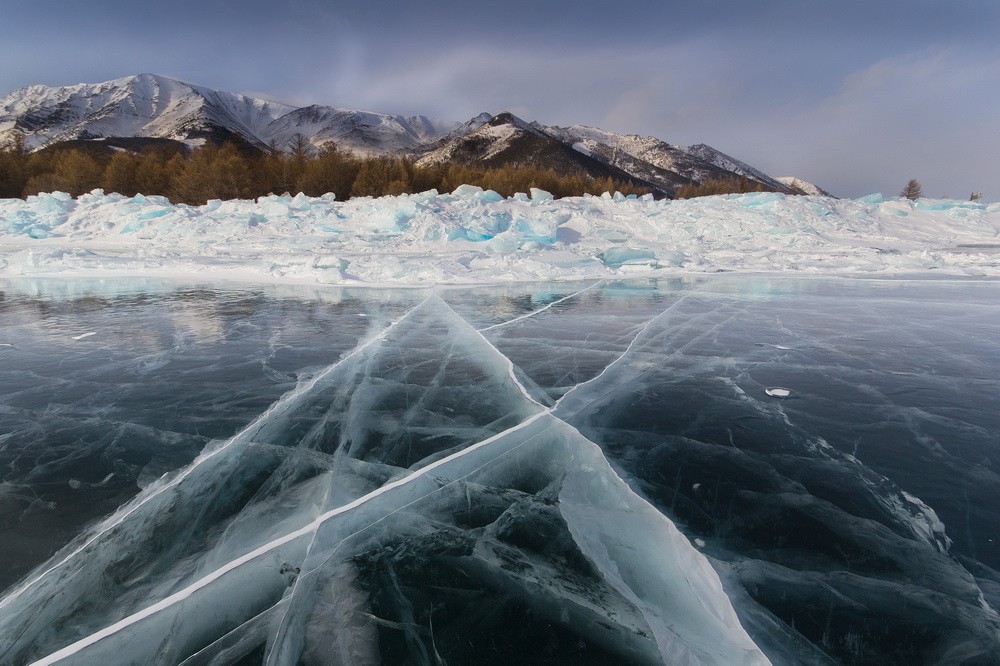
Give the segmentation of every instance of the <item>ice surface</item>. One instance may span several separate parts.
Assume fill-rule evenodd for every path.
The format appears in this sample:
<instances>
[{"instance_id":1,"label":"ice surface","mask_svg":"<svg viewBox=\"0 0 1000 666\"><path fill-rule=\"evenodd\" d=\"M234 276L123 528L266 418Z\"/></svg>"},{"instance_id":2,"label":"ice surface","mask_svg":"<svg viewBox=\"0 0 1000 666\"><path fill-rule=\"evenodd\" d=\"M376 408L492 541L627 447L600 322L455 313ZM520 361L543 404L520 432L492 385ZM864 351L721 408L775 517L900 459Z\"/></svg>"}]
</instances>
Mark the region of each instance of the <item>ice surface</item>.
<instances>
[{"instance_id":1,"label":"ice surface","mask_svg":"<svg viewBox=\"0 0 1000 666\"><path fill-rule=\"evenodd\" d=\"M824 438L868 437L841 424L871 409L842 408L818 421L805 404L792 416L783 408L821 395L832 401L847 387L841 378L857 360L899 343L871 343L891 330L891 316L903 318L903 303L872 304L893 312L879 316L883 329L866 327L868 354L828 361L823 357L837 346L852 354L850 344L798 337L810 350L768 362L753 351L746 360L734 360L731 346L781 327L786 334L830 324L839 313L830 311L825 319L814 310L786 312L788 302L768 317L768 306L693 295L678 301L644 328L625 354L595 378L574 388L560 400L554 412L604 447L653 501L707 543L704 551L727 562L732 577L724 576L776 616L786 618L813 603L828 607L831 620L811 628L797 615L796 628L844 659L888 647L870 645L885 638L866 634L864 647L852 645L847 633L860 631L852 616L883 624L899 643L890 649L925 651L963 643L967 634L976 635L981 655L996 650L998 619L995 610L984 605L981 587L955 559L941 556L950 547L943 523L927 506L859 461L882 458L842 453ZM802 381L797 401L786 403L758 401L759 381L775 371ZM842 317L848 331L870 326L865 309L832 302L852 315ZM964 609L957 617L930 600L943 593ZM923 473L904 473L898 459L892 476L923 485ZM836 389L814 377L820 368L832 375ZM757 639L752 614L745 608L744 623ZM896 594L908 599L905 607L895 607ZM914 615L912 604L925 609ZM790 354L775 348L770 354Z\"/></svg>"},{"instance_id":2,"label":"ice surface","mask_svg":"<svg viewBox=\"0 0 1000 666\"><path fill-rule=\"evenodd\" d=\"M839 274L999 276L1000 256L994 250L1000 236L1000 204L947 200L910 201L873 196L855 201L761 193L669 201L611 195L553 199L551 194L538 189L509 199L476 186L462 185L450 193L428 192L375 199L361 198L340 202L333 196L266 196L254 201L212 201L203 206L173 205L162 197L137 195L131 198L98 190L74 200L62 192L0 201L0 276L100 276L211 277L245 281L326 284L455 284L615 278L638 274L712 273L722 271Z\"/></svg>"},{"instance_id":3,"label":"ice surface","mask_svg":"<svg viewBox=\"0 0 1000 666\"><path fill-rule=\"evenodd\" d=\"M0 661L54 663L504 663L573 658L573 663L763 663L900 662L962 657L989 662L1000 648L998 550L992 545L1000 488L991 464L997 429L998 321L993 283L792 280L724 277L421 290L212 288L43 281L4 283L0 322L19 346L5 350L0 375L0 462L4 462L4 544L45 515L66 534L60 551L22 576L0 598ZM794 399L774 400L764 389L792 386ZM69 338L80 330L103 332L78 345ZM76 507L97 499L96 514L75 515Z\"/></svg>"},{"instance_id":4,"label":"ice surface","mask_svg":"<svg viewBox=\"0 0 1000 666\"><path fill-rule=\"evenodd\" d=\"M267 643L269 663L363 663L376 657L371 639L380 624L349 618L332 641L312 639L344 615L335 600L356 599L361 608L387 603L370 581L386 575L380 558L402 547L388 571L391 581L451 553L440 565L501 595L517 608L529 597L532 609L598 652L647 663L679 659L696 663L767 663L742 628L712 568L665 517L635 495L610 468L598 448L549 413L549 397L439 297L433 296L285 395L235 437L209 445L191 464L165 477L63 549L4 597L2 652L9 661L112 660L176 662L220 642L232 654ZM437 642L470 642L469 633L439 621ZM413 657L427 652L418 631L400 645ZM460 596L445 602L457 623L463 616ZM389 659L392 642L380 641L382 658ZM539 541L540 519L551 533Z\"/></svg>"},{"instance_id":5,"label":"ice surface","mask_svg":"<svg viewBox=\"0 0 1000 666\"><path fill-rule=\"evenodd\" d=\"M437 298L406 314L390 328L294 390L233 438L208 449L175 478L154 485L63 555L12 598L18 603L37 605L37 595L51 595L50 586L80 589L90 607L86 625L115 620L132 607L126 598L134 598L140 586L155 596L156 590L179 585L205 566L192 556L205 549L208 561L224 560L251 551L274 531L299 527L317 502L342 502L403 470L421 466L509 427L544 408L516 378L512 366L481 337ZM32 625L62 623L82 599L65 594L59 602L48 602L44 618L32 617ZM3 633L20 637L5 652L18 655L36 640L29 626ZM108 573L125 549L133 551L127 578L140 577L143 583L121 581L124 572ZM334 473L333 491L317 487L314 476ZM203 539L218 521L228 521L224 532L207 544ZM159 542L165 532L174 535L165 551ZM168 569L160 580L145 568ZM266 531L256 523L263 515L270 523ZM107 620L102 620L101 603L109 603Z\"/></svg>"},{"instance_id":6,"label":"ice surface","mask_svg":"<svg viewBox=\"0 0 1000 666\"><path fill-rule=\"evenodd\" d=\"M42 281L23 285L24 292L5 284L0 312L3 331L18 340L17 347L4 348L0 372L0 432L3 438L2 464L4 472L0 495L6 529L0 543L0 583L4 588L78 533L85 524L105 515L163 475L191 461L210 439L231 437L315 368L354 348L374 328L381 328L415 303L408 294L397 294L391 303L379 299L377 293L365 293L365 301L316 293L309 307L301 309L279 290L221 295L204 288L126 284ZM97 328L108 333L73 342L72 334ZM72 477L82 482L77 491L66 484Z\"/></svg>"}]
</instances>

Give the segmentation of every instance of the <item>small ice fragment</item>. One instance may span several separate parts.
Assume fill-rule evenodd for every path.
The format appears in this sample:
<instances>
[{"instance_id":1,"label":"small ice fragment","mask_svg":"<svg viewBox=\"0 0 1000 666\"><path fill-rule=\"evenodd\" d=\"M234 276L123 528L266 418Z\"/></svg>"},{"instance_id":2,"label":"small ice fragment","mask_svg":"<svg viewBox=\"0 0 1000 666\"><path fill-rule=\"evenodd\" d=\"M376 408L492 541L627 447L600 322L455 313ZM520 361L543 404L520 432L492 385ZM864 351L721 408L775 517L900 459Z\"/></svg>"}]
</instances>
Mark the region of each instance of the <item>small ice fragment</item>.
<instances>
[{"instance_id":1,"label":"small ice fragment","mask_svg":"<svg viewBox=\"0 0 1000 666\"><path fill-rule=\"evenodd\" d=\"M554 199L553 195L547 191L539 188L532 187L529 191L531 200L537 202L546 201L550 201Z\"/></svg>"},{"instance_id":2,"label":"small ice fragment","mask_svg":"<svg viewBox=\"0 0 1000 666\"><path fill-rule=\"evenodd\" d=\"M471 197L483 191L483 188L475 185L464 184L457 187L452 193L453 196L462 197Z\"/></svg>"},{"instance_id":3,"label":"small ice fragment","mask_svg":"<svg viewBox=\"0 0 1000 666\"><path fill-rule=\"evenodd\" d=\"M702 548L705 546L705 541L700 538L696 538L695 537L694 542L697 547Z\"/></svg>"},{"instance_id":4,"label":"small ice fragment","mask_svg":"<svg viewBox=\"0 0 1000 666\"><path fill-rule=\"evenodd\" d=\"M0 343L0 347L14 347L14 345L10 343Z\"/></svg>"},{"instance_id":5,"label":"small ice fragment","mask_svg":"<svg viewBox=\"0 0 1000 666\"><path fill-rule=\"evenodd\" d=\"M68 481L68 485L73 489L79 489L82 485L82 484L79 480L75 479L71 479Z\"/></svg>"},{"instance_id":6,"label":"small ice fragment","mask_svg":"<svg viewBox=\"0 0 1000 666\"><path fill-rule=\"evenodd\" d=\"M778 387L769 387L765 389L765 393L769 396L782 398L787 397L791 394L791 390L786 388Z\"/></svg>"},{"instance_id":7,"label":"small ice fragment","mask_svg":"<svg viewBox=\"0 0 1000 666\"><path fill-rule=\"evenodd\" d=\"M114 476L114 472L110 473L103 479L98 483L94 485L98 486L102 486L106 484Z\"/></svg>"},{"instance_id":8,"label":"small ice fragment","mask_svg":"<svg viewBox=\"0 0 1000 666\"><path fill-rule=\"evenodd\" d=\"M694 483L691 488L692 488L693 491L697 492L699 489L701 485L701 483Z\"/></svg>"},{"instance_id":9,"label":"small ice fragment","mask_svg":"<svg viewBox=\"0 0 1000 666\"><path fill-rule=\"evenodd\" d=\"M77 341L96 335L96 332L88 332L71 338L75 341Z\"/></svg>"}]
</instances>

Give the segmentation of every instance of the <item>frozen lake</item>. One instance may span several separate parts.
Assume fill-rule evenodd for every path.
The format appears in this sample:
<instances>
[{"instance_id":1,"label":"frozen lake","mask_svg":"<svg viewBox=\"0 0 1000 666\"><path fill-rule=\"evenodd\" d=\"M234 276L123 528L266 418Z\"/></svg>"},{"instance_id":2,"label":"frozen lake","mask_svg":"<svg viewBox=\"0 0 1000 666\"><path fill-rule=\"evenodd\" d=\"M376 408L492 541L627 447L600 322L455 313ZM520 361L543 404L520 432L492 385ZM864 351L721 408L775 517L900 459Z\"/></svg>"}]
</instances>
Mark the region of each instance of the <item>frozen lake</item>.
<instances>
[{"instance_id":1,"label":"frozen lake","mask_svg":"<svg viewBox=\"0 0 1000 666\"><path fill-rule=\"evenodd\" d=\"M76 664L125 657L141 663L624 663L958 662L997 663L1000 646L1000 283L992 280L864 280L723 275L684 278L429 289L389 289L226 286L128 280L0 280L0 562L0 663L26 663L54 654Z\"/></svg>"}]
</instances>

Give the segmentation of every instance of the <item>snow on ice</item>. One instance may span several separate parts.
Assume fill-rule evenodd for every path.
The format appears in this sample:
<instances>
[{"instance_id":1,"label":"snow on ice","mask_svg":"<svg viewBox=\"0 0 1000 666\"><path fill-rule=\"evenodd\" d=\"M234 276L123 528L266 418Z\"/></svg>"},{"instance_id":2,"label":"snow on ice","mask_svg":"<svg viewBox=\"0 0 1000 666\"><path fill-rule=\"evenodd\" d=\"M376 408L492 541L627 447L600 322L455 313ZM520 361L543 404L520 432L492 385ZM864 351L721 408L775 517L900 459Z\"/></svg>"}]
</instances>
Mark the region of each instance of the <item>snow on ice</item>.
<instances>
[{"instance_id":1,"label":"snow on ice","mask_svg":"<svg viewBox=\"0 0 1000 666\"><path fill-rule=\"evenodd\" d=\"M333 196L268 196L255 200L211 201L202 206L176 205L159 196L126 197L97 190L76 199L59 192L0 201L0 276L138 275L333 284L463 284L542 280L590 279L726 271L836 275L902 275L934 273L956 276L1000 276L1000 204L949 200L901 200L874 195L856 200L760 193L671 201L607 195L555 199L538 189L506 199L494 192L465 184L450 194L429 193L338 201Z\"/></svg>"}]
</instances>

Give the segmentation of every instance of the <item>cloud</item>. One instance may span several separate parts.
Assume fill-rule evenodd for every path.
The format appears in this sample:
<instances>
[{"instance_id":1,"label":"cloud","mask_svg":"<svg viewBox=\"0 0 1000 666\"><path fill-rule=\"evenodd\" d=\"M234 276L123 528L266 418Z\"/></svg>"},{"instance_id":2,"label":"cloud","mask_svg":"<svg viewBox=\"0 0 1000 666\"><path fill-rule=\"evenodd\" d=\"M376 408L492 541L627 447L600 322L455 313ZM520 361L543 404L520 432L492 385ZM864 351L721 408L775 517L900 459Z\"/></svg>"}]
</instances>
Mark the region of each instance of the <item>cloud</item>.
<instances>
[{"instance_id":1,"label":"cloud","mask_svg":"<svg viewBox=\"0 0 1000 666\"><path fill-rule=\"evenodd\" d=\"M664 82L657 78L650 79L620 93L611 103L603 118L602 126L609 128L613 127L617 128L624 127L638 128L654 126L659 120L662 113L662 103Z\"/></svg>"},{"instance_id":2,"label":"cloud","mask_svg":"<svg viewBox=\"0 0 1000 666\"><path fill-rule=\"evenodd\" d=\"M964 196L973 189L984 190L992 200L1000 199L1000 170L996 156L1000 154L1000 139L995 130L995 115L988 109L1000 107L1000 58L982 59L979 54L947 49L909 54L879 61L845 77L841 86L829 96L808 108L790 110L787 127L790 135L801 138L800 142L779 144L793 168L802 170L802 176L829 183L843 194L854 195L876 190L894 194L909 177L919 177L928 195ZM775 136L768 128L757 126L754 131Z\"/></svg>"},{"instance_id":3,"label":"cloud","mask_svg":"<svg viewBox=\"0 0 1000 666\"><path fill-rule=\"evenodd\" d=\"M655 135L673 143L705 142L767 170L805 177L837 193L852 195L879 189L894 191L909 177L921 177L929 194L976 188L1000 199L996 154L1000 153L993 124L1000 97L1000 57L995 36L1000 18L1000 3L924 0L844 1L836 3L739 2L663 3L622 0L612 6L593 0L566 4L510 1L502 6L471 6L456 0L403 4L380 0L346 4L322 0L291 0L279 10L260 0L248 0L237 7L224 0L183 1L140 8L125 0L95 0L88 4L39 2L12 6L0 26L9 61L0 73L0 92L31 83L62 84L108 79L147 70L226 90L263 91L268 98L295 104L319 103L461 120L483 111L508 110L548 124L595 124L616 131Z\"/></svg>"},{"instance_id":4,"label":"cloud","mask_svg":"<svg viewBox=\"0 0 1000 666\"><path fill-rule=\"evenodd\" d=\"M371 58L359 64L359 73L349 79L331 80L327 93L330 98L355 100L356 104L375 109L412 109L443 115L469 116L484 110L497 112L518 107L542 122L609 124L633 132L673 111L669 100L681 100L691 86L680 65L688 58L685 48L676 46L652 50L559 47L520 49L485 43L389 59Z\"/></svg>"}]
</instances>

